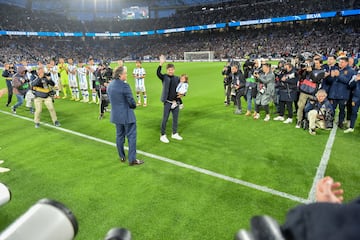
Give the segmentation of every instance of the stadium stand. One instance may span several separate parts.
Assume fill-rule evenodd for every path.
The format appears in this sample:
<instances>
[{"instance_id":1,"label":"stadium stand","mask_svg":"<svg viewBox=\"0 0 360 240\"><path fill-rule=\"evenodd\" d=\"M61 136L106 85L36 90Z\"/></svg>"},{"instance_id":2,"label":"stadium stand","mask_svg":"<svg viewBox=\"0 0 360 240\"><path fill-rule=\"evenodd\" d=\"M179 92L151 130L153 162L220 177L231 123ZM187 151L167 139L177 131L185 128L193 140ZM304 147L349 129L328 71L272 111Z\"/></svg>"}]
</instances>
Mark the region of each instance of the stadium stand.
<instances>
[{"instance_id":1,"label":"stadium stand","mask_svg":"<svg viewBox=\"0 0 360 240\"><path fill-rule=\"evenodd\" d=\"M176 60L183 59L183 51L215 51L215 59L223 58L253 56L260 57L284 57L306 51L320 53L324 55L344 50L354 54L358 52L360 30L358 25L359 17L339 17L328 19L272 24L259 25L194 32L122 38L60 37L43 38L32 36L2 36L0 40L2 43L0 49L0 63L9 62L19 62L22 58L34 63L38 61L47 61L52 58L61 56L87 59L90 55L100 59L116 59L120 57L128 59L146 58L153 59L163 52L170 58ZM358 7L357 1L312 1L310 5L307 1L284 0L270 1L265 0L251 4L247 0L239 1L225 1L219 4L199 5L188 7L165 19L122 20L110 21L85 21L69 20L63 15L35 10L31 11L24 8L11 5L1 5L0 30L20 31L89 32L107 32L136 31L159 29L165 29L175 27L262 18L328 11L336 11Z\"/></svg>"}]
</instances>

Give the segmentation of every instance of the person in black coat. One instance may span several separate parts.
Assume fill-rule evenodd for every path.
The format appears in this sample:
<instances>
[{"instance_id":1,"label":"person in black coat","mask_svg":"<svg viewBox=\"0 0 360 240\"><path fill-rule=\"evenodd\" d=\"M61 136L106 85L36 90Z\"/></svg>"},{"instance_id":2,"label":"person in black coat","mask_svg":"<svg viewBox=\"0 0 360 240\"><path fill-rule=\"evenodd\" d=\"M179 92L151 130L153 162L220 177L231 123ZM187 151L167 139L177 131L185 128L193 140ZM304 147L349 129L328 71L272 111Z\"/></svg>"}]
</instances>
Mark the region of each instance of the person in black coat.
<instances>
[{"instance_id":1,"label":"person in black coat","mask_svg":"<svg viewBox=\"0 0 360 240\"><path fill-rule=\"evenodd\" d=\"M173 101L183 96L181 94L177 94L176 89L180 81L179 77L174 75L175 71L175 66L172 64L167 64L166 71L168 72L165 74L161 74L162 66L166 61L165 56L161 55L160 57L160 61L159 65L157 69L157 76L162 82L163 87L162 91L161 100L164 104L163 115L161 126L161 132L160 141L164 143L170 143L166 135L166 127L167 121L171 111L173 120L172 129L172 138L178 140L184 139L179 135L177 131L178 125L179 107L171 108Z\"/></svg>"},{"instance_id":2,"label":"person in black coat","mask_svg":"<svg viewBox=\"0 0 360 240\"><path fill-rule=\"evenodd\" d=\"M236 108L234 113L236 114L240 114L242 113L241 102L241 96L243 96L245 95L245 91L246 81L242 72L239 68L238 64L233 64L231 67L231 72L229 76L230 81L231 79L232 94L235 98L234 100L235 106Z\"/></svg>"},{"instance_id":3,"label":"person in black coat","mask_svg":"<svg viewBox=\"0 0 360 240\"><path fill-rule=\"evenodd\" d=\"M279 90L279 116L274 118L275 121L282 121L285 123L292 123L293 111L293 103L295 100L297 96L297 91L298 75L296 71L296 70L291 63L285 63L285 72L279 81L277 87ZM285 120L284 116L285 112L285 106L286 106L288 113L288 118Z\"/></svg>"},{"instance_id":4,"label":"person in black coat","mask_svg":"<svg viewBox=\"0 0 360 240\"><path fill-rule=\"evenodd\" d=\"M342 185L338 182L334 182L331 177L325 177L318 182L316 192L316 203L297 206L288 212L285 223L280 228L285 239L298 240L326 239L329 240L354 240L359 239L360 233L360 197L346 204L342 204L343 200L343 190L339 187Z\"/></svg>"}]
</instances>

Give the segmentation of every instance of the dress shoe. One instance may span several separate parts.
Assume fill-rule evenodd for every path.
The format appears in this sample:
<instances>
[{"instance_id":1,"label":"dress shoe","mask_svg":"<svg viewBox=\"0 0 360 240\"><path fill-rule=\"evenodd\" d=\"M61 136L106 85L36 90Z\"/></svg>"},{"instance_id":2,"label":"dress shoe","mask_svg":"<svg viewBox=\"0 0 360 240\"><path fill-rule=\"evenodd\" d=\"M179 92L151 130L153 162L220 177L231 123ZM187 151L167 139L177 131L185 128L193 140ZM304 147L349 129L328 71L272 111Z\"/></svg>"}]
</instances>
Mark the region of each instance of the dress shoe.
<instances>
[{"instance_id":1,"label":"dress shoe","mask_svg":"<svg viewBox=\"0 0 360 240\"><path fill-rule=\"evenodd\" d=\"M132 162L129 162L129 166L131 166L140 165L144 163L144 161L140 160L136 160Z\"/></svg>"}]
</instances>

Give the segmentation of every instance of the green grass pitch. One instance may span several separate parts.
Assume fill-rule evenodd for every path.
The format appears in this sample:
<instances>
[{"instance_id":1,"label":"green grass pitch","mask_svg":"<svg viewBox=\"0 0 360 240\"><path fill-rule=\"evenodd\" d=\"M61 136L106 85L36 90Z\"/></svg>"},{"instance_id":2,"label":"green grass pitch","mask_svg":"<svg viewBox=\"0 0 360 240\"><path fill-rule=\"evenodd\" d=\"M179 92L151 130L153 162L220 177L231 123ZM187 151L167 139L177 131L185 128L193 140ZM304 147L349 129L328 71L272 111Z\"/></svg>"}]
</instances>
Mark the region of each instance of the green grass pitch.
<instances>
[{"instance_id":1,"label":"green grass pitch","mask_svg":"<svg viewBox=\"0 0 360 240\"><path fill-rule=\"evenodd\" d=\"M162 87L161 82L156 76L157 63L142 63L147 72L146 80L148 106L136 108L138 132L137 150L148 154L138 154L138 158L145 161L144 165L133 168L119 162L115 146L99 142L43 125L35 130L33 122L13 116L5 105L7 96L0 98L0 158L6 162L0 166L10 168L11 172L0 174L0 181L8 186L12 193L12 200L0 208L0 232L40 199L49 198L62 202L73 212L79 223L79 232L76 239L84 240L103 239L109 228L124 227L131 231L134 239L174 240L179 239L232 239L237 229L249 227L249 221L252 216L266 214L272 216L280 222L284 221L287 210L299 204L299 202L162 161L150 154L176 161L302 198L307 199L330 133L329 131L319 131L318 135L312 136L302 129L295 129L295 123L289 125L273 121L254 120L250 117L233 114L233 106L225 107L221 71L224 63L175 63L177 76L186 72L189 76L189 92L183 99L185 108L180 111L179 128L183 141L170 140L168 145L159 141L162 112L160 97ZM330 175L344 184L346 202L359 195L360 173L359 155L360 132L357 124L354 134L345 134L338 129L325 174ZM98 105L62 100L55 100L55 107L62 128L115 143L115 128L109 121L109 112L103 120L98 120ZM136 63L127 63L129 84L134 90L134 82L131 73ZM23 105L16 115L31 119L31 115ZM52 122L45 106L41 118L42 123ZM167 134L171 135L171 116L167 126ZM5 79L0 80L0 88L5 88ZM243 101L243 110L247 107ZM17 102L14 95L13 103Z\"/></svg>"}]
</instances>

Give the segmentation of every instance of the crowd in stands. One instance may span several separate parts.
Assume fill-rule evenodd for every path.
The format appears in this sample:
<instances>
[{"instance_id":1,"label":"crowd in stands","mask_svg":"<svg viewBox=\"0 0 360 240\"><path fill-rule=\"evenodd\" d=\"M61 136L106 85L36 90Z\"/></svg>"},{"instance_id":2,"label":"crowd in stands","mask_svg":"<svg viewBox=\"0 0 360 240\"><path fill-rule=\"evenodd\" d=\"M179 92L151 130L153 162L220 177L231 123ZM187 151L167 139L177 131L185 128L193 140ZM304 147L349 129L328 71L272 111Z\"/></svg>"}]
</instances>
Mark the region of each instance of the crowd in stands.
<instances>
[{"instance_id":1,"label":"crowd in stands","mask_svg":"<svg viewBox=\"0 0 360 240\"><path fill-rule=\"evenodd\" d=\"M223 2L219 4L204 6L200 5L179 10L170 17L155 19L156 18L137 20L120 20L116 18L111 21L81 21L68 19L63 15L54 13L34 11L18 7L6 5L1 5L0 15L3 17L0 20L0 29L18 31L44 31L67 32L121 32L142 31L198 25L244 20L257 19L322 12L327 11L338 11L360 7L358 1L348 0L336 1L326 0L302 1L292 0L267 0L256 2L245 0L237 1Z\"/></svg>"},{"instance_id":2,"label":"crowd in stands","mask_svg":"<svg viewBox=\"0 0 360 240\"><path fill-rule=\"evenodd\" d=\"M169 59L182 60L184 51L214 51L216 60L237 57L243 58L247 56L276 58L294 55L304 52L316 52L325 55L332 54L340 50L345 50L354 55L359 52L359 36L360 30L357 24L358 19L354 19L343 25L343 20L328 20L324 22L316 22L316 24L302 24L296 23L283 26L269 26L262 28L242 28L238 30L231 28L224 31L209 31L190 33L178 33L167 36L161 35L104 39L97 38L61 37L50 37L46 38L14 36L2 36L0 50L0 64L7 62L16 63L24 59L31 63L42 61L47 62L51 59L59 56L85 60L91 56L98 59L109 60L115 60L120 58L129 59L144 59L145 55L150 59L154 59L164 52Z\"/></svg>"},{"instance_id":3,"label":"crowd in stands","mask_svg":"<svg viewBox=\"0 0 360 240\"><path fill-rule=\"evenodd\" d=\"M75 59L85 60L92 56L98 59L112 60L121 58L128 59L153 59L164 53L171 59L182 60L184 51L214 51L216 59L251 56L256 57L268 57L275 58L298 54L307 51L328 55L343 49L354 55L359 52L359 38L360 28L358 24L359 16L344 18L335 18L318 21L313 21L286 23L279 25L266 25L243 27L239 29L229 27L219 30L212 30L162 35L153 35L137 37L110 38L70 37L54 37L42 38L34 36L0 36L0 64L7 62L17 63L24 59L33 64L39 61L47 62L51 59L59 56L67 58L70 54ZM275 0L252 3L247 0L240 1L225 1L220 4L208 5L205 10L201 6L191 7L181 10L169 18L140 20L122 20L114 22L106 22L100 21L90 22L67 20L64 16L46 12L32 11L14 6L2 5L0 9L0 30L24 31L104 32L135 31L170 28L183 26L203 24L280 16L344 9L357 7L357 1L329 1L313 1Z\"/></svg>"}]
</instances>

